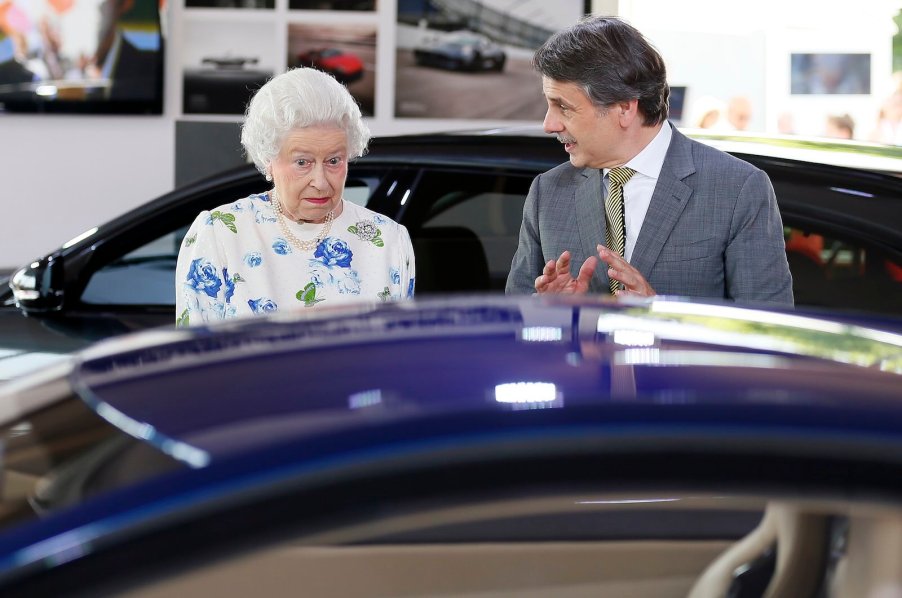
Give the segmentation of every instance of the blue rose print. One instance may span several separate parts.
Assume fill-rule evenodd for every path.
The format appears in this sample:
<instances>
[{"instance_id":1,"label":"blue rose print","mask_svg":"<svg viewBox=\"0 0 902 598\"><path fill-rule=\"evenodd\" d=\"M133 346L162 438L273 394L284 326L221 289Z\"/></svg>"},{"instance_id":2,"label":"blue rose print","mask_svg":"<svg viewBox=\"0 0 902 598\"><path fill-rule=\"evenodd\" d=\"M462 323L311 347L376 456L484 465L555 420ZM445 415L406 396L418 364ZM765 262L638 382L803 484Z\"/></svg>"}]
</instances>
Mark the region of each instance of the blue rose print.
<instances>
[{"instance_id":1,"label":"blue rose print","mask_svg":"<svg viewBox=\"0 0 902 598\"><path fill-rule=\"evenodd\" d=\"M407 297L409 298L413 298L414 296L415 278L410 278L407 293Z\"/></svg>"},{"instance_id":2,"label":"blue rose print","mask_svg":"<svg viewBox=\"0 0 902 598\"><path fill-rule=\"evenodd\" d=\"M253 313L257 314L271 312L275 312L278 308L277 304L270 299L261 297L262 298L248 300L248 304Z\"/></svg>"},{"instance_id":3,"label":"blue rose print","mask_svg":"<svg viewBox=\"0 0 902 598\"><path fill-rule=\"evenodd\" d=\"M272 248L276 254L282 255L286 255L291 253L291 248L287 241L281 237L277 237L272 244Z\"/></svg>"},{"instance_id":4,"label":"blue rose print","mask_svg":"<svg viewBox=\"0 0 902 598\"><path fill-rule=\"evenodd\" d=\"M345 241L332 237L326 237L317 247L313 256L329 268L337 266L343 268L350 268L353 255L349 247Z\"/></svg>"},{"instance_id":5,"label":"blue rose print","mask_svg":"<svg viewBox=\"0 0 902 598\"><path fill-rule=\"evenodd\" d=\"M229 304L235 290L235 283L230 277L228 273L228 269L223 266L223 279L225 283L225 303Z\"/></svg>"},{"instance_id":6,"label":"blue rose print","mask_svg":"<svg viewBox=\"0 0 902 598\"><path fill-rule=\"evenodd\" d=\"M400 284L400 273L398 269L393 267L391 268L390 269L390 277L393 284Z\"/></svg>"},{"instance_id":7,"label":"blue rose print","mask_svg":"<svg viewBox=\"0 0 902 598\"><path fill-rule=\"evenodd\" d=\"M204 292L210 297L215 298L222 285L222 281L218 277L217 271L210 261L202 258L197 258L191 262L190 268L186 279L188 284L198 293Z\"/></svg>"},{"instance_id":8,"label":"blue rose print","mask_svg":"<svg viewBox=\"0 0 902 598\"><path fill-rule=\"evenodd\" d=\"M257 267L261 265L263 260L261 252L247 252L242 260L248 265L248 266L252 268Z\"/></svg>"}]
</instances>

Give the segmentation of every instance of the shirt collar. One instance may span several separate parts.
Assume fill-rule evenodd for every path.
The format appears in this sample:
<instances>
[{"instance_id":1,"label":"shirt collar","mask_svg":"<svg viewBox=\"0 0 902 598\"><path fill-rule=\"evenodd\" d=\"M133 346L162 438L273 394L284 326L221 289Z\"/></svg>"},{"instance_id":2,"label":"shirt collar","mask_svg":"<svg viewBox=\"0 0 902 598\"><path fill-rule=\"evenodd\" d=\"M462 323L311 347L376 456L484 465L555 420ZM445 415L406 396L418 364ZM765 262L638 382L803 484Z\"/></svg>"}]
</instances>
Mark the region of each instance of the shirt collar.
<instances>
[{"instance_id":1,"label":"shirt collar","mask_svg":"<svg viewBox=\"0 0 902 598\"><path fill-rule=\"evenodd\" d=\"M657 179L663 166L663 163L672 138L672 131L670 122L666 120L657 134L645 148L624 165L631 168L640 174L653 179ZM610 169L603 169L603 175L607 175Z\"/></svg>"}]
</instances>

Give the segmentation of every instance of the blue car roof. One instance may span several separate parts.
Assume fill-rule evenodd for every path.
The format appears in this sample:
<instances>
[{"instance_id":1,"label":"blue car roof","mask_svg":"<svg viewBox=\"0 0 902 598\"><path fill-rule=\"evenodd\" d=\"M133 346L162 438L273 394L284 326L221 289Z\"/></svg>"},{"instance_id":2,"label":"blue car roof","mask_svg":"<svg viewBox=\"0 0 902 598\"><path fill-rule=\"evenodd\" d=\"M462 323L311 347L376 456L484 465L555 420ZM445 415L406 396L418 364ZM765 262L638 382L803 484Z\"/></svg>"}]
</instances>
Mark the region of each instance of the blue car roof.
<instances>
[{"instance_id":1,"label":"blue car roof","mask_svg":"<svg viewBox=\"0 0 902 598\"><path fill-rule=\"evenodd\" d=\"M108 341L84 353L72 376L76 390L99 414L128 432L193 465L201 466L218 457L270 446L292 439L365 429L423 418L545 410L693 405L725 411L744 405L820 408L874 409L902 416L902 336L895 329L881 329L815 314L772 311L664 298L623 304L605 300L490 296L371 305L229 322L215 326L155 332Z\"/></svg>"}]
</instances>

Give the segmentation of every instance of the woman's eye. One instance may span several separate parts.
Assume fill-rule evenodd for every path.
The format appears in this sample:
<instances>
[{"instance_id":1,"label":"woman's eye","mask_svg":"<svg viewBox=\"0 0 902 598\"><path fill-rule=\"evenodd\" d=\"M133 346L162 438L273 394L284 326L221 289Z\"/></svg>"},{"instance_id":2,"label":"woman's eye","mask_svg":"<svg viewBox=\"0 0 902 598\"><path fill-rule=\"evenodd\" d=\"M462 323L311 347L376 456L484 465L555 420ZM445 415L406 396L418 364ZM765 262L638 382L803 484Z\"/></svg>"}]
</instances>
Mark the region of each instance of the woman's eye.
<instances>
[{"instance_id":1,"label":"woman's eye","mask_svg":"<svg viewBox=\"0 0 902 598\"><path fill-rule=\"evenodd\" d=\"M328 160L328 163L333 166L338 165L343 161L340 157L333 157Z\"/></svg>"},{"instance_id":2,"label":"woman's eye","mask_svg":"<svg viewBox=\"0 0 902 598\"><path fill-rule=\"evenodd\" d=\"M308 160L304 159L297 159L295 162L297 165L303 167L308 165L309 164Z\"/></svg>"}]
</instances>

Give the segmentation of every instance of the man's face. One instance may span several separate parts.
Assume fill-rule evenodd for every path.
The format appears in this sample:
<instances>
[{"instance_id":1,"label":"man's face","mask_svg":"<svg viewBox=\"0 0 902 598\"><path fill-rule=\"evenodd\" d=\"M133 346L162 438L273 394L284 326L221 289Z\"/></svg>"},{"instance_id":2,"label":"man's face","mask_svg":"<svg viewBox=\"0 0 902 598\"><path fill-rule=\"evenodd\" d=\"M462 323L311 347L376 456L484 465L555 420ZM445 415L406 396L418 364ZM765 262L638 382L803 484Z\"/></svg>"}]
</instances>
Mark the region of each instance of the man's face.
<instances>
[{"instance_id":1,"label":"man's face","mask_svg":"<svg viewBox=\"0 0 902 598\"><path fill-rule=\"evenodd\" d=\"M563 144L569 155L571 164L576 167L604 168L618 166L622 163L618 157L617 151L623 134L617 116L617 111L613 109L601 110L594 105L584 91L576 84L543 77L543 90L548 106L543 126L546 133L555 134Z\"/></svg>"}]
</instances>

